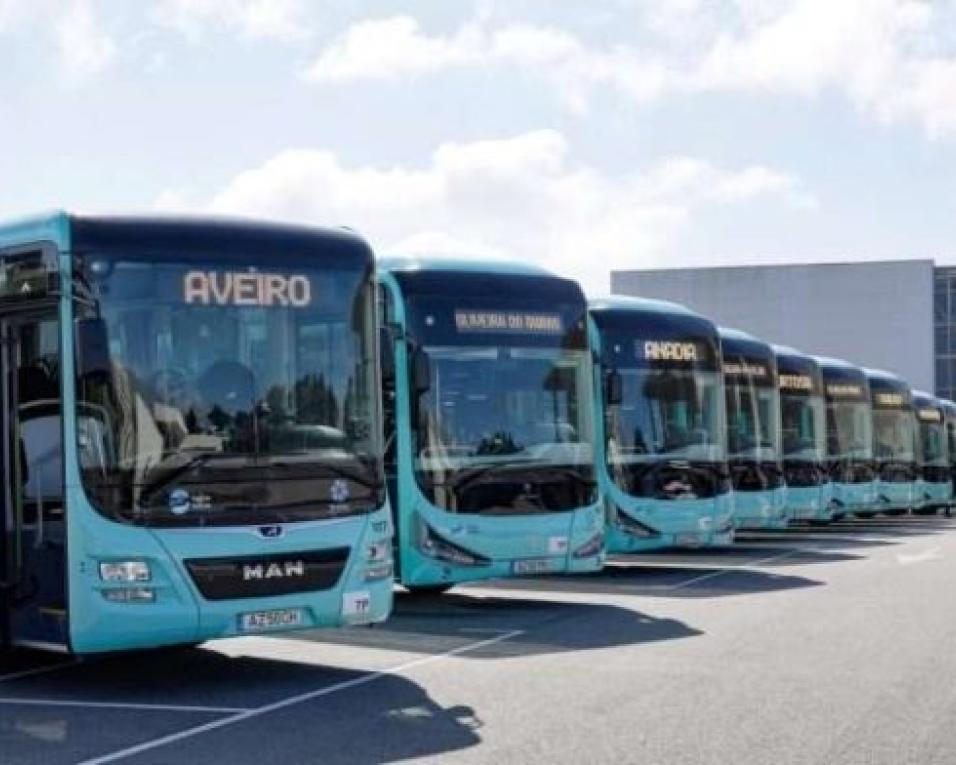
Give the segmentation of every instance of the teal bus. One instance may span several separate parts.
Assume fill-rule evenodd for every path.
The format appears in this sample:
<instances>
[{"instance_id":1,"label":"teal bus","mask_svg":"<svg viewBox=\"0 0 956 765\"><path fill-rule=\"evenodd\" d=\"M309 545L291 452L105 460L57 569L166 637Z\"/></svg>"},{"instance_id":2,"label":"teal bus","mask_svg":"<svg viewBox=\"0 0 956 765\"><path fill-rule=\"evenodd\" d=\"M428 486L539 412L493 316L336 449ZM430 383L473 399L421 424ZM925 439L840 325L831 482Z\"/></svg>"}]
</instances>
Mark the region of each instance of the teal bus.
<instances>
[{"instance_id":1,"label":"teal bus","mask_svg":"<svg viewBox=\"0 0 956 765\"><path fill-rule=\"evenodd\" d=\"M770 344L737 329L719 328L723 360L723 370L727 415L728 462L733 489L734 524L737 529L785 529L789 522L782 459L780 401L774 353Z\"/></svg>"},{"instance_id":2,"label":"teal bus","mask_svg":"<svg viewBox=\"0 0 956 765\"><path fill-rule=\"evenodd\" d=\"M362 239L343 231L199 218L86 217L57 213L0 226L0 415L6 435L0 447L3 474L0 597L3 643L84 654L200 642L213 638L384 620L392 605L391 529L382 462L373 253Z\"/></svg>"},{"instance_id":3,"label":"teal bus","mask_svg":"<svg viewBox=\"0 0 956 765\"><path fill-rule=\"evenodd\" d=\"M856 516L868 517L880 512L890 515L905 514L916 505L918 470L916 456L916 422L911 391L907 382L894 374L879 370L865 369L872 407L874 467L876 484L875 502L871 511L857 511Z\"/></svg>"},{"instance_id":4,"label":"teal bus","mask_svg":"<svg viewBox=\"0 0 956 765\"><path fill-rule=\"evenodd\" d=\"M772 349L776 360L777 381L780 398L781 434L784 477L786 485L786 507L788 520L815 523L826 523L831 519L832 509L831 499L832 489L826 465L826 419L822 375L819 366L813 358L789 347L774 345Z\"/></svg>"},{"instance_id":5,"label":"teal bus","mask_svg":"<svg viewBox=\"0 0 956 765\"><path fill-rule=\"evenodd\" d=\"M944 412L947 446L950 460L953 490L953 498L946 510L946 514L950 515L953 508L956 503L956 403L948 399L940 399Z\"/></svg>"},{"instance_id":6,"label":"teal bus","mask_svg":"<svg viewBox=\"0 0 956 765\"><path fill-rule=\"evenodd\" d=\"M865 373L861 368L839 359L815 356L823 377L827 427L827 463L833 489L832 500L834 506L832 517L836 521L850 514L870 512L875 507L876 489L873 455L872 416L869 387Z\"/></svg>"},{"instance_id":7,"label":"teal bus","mask_svg":"<svg viewBox=\"0 0 956 765\"><path fill-rule=\"evenodd\" d=\"M457 583L500 577L600 570L605 555L603 506L593 470L594 416L591 385L592 363L586 332L587 305L579 284L537 268L513 264L414 257L382 260L379 265L386 439L385 464L397 531L397 579L412 592L442 592Z\"/></svg>"},{"instance_id":8,"label":"teal bus","mask_svg":"<svg viewBox=\"0 0 956 765\"><path fill-rule=\"evenodd\" d=\"M919 469L918 494L914 512L922 514L936 514L939 510L948 508L953 499L952 468L950 462L949 447L945 419L945 410L941 401L930 393L914 390L912 393L918 431L917 446Z\"/></svg>"},{"instance_id":9,"label":"teal bus","mask_svg":"<svg viewBox=\"0 0 956 765\"><path fill-rule=\"evenodd\" d=\"M591 344L598 362L595 384L598 476L608 507L607 542L610 553L629 553L663 547L718 545L733 542L731 491L726 459L726 431L720 348L716 328L708 319L682 306L658 300L616 297L590 301Z\"/></svg>"}]
</instances>

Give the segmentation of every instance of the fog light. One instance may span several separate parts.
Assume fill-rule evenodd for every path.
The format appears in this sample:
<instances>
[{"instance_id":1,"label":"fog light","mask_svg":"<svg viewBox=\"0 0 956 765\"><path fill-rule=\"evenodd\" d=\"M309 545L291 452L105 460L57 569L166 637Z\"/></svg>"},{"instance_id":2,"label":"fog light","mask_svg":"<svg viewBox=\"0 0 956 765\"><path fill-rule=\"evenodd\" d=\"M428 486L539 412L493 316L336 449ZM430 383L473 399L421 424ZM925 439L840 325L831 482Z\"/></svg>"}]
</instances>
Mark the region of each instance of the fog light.
<instances>
[{"instance_id":1,"label":"fog light","mask_svg":"<svg viewBox=\"0 0 956 765\"><path fill-rule=\"evenodd\" d=\"M376 581L386 579L392 576L393 567L391 563L384 563L384 564L372 566L368 566L365 571L364 578L366 582Z\"/></svg>"},{"instance_id":2,"label":"fog light","mask_svg":"<svg viewBox=\"0 0 956 765\"><path fill-rule=\"evenodd\" d=\"M102 591L103 598L112 603L150 603L155 602L155 590L148 588L123 588L121 589L110 589Z\"/></svg>"},{"instance_id":3,"label":"fog light","mask_svg":"<svg viewBox=\"0 0 956 765\"><path fill-rule=\"evenodd\" d=\"M123 561L121 562L103 562L99 564L99 572L102 580L108 582L143 582L151 580L151 573L148 564L143 561Z\"/></svg>"},{"instance_id":4,"label":"fog light","mask_svg":"<svg viewBox=\"0 0 956 765\"><path fill-rule=\"evenodd\" d=\"M577 559L587 558L595 556L601 553L604 547L604 533L601 531L575 550L572 556Z\"/></svg>"}]
</instances>

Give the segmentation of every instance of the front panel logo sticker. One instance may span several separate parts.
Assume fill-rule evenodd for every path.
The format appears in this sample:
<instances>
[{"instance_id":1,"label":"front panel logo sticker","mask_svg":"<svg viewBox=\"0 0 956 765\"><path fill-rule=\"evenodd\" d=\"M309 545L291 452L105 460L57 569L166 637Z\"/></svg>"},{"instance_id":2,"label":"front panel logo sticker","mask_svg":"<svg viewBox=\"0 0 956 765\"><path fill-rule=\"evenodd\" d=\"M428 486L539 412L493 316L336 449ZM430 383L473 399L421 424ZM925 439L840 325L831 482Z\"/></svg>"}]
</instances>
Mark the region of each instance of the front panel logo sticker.
<instances>
[{"instance_id":1,"label":"front panel logo sticker","mask_svg":"<svg viewBox=\"0 0 956 765\"><path fill-rule=\"evenodd\" d=\"M175 515L184 515L190 511L192 504L189 493L185 489L179 488L171 491L168 497L168 506L171 513Z\"/></svg>"},{"instance_id":2,"label":"front panel logo sticker","mask_svg":"<svg viewBox=\"0 0 956 765\"><path fill-rule=\"evenodd\" d=\"M348 482L343 479L336 479L332 481L330 489L330 495L333 502L337 504L341 504L348 501L350 494Z\"/></svg>"}]
</instances>

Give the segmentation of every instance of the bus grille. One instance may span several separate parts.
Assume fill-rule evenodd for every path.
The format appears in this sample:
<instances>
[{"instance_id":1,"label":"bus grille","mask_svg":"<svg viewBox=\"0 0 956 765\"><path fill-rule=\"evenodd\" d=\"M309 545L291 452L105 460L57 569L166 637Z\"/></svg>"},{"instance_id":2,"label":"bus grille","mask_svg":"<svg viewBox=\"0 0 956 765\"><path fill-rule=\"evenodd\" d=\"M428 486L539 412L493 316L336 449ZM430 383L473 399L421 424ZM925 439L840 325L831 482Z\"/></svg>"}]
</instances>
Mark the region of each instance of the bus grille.
<instances>
[{"instance_id":1,"label":"bus grille","mask_svg":"<svg viewBox=\"0 0 956 765\"><path fill-rule=\"evenodd\" d=\"M205 599L219 600L264 597L331 589L337 584L348 561L349 547L341 547L316 551L279 553L266 556L190 559L184 562L196 586Z\"/></svg>"}]
</instances>

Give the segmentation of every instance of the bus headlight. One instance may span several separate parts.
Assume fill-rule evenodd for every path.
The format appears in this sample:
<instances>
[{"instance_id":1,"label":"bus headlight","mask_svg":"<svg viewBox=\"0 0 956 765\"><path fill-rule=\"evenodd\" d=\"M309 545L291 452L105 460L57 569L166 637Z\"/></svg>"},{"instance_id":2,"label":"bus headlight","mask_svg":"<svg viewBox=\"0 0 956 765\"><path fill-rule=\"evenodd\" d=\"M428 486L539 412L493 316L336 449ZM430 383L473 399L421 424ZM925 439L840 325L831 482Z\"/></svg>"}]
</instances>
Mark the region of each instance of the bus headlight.
<instances>
[{"instance_id":1,"label":"bus headlight","mask_svg":"<svg viewBox=\"0 0 956 765\"><path fill-rule=\"evenodd\" d=\"M119 562L100 562L99 567L100 578L105 582L116 583L145 582L151 580L151 572L148 564L143 561L121 561Z\"/></svg>"},{"instance_id":2,"label":"bus headlight","mask_svg":"<svg viewBox=\"0 0 956 765\"><path fill-rule=\"evenodd\" d=\"M419 547L422 553L430 557L450 563L465 566L483 566L490 565L490 560L451 542L441 537L424 520L420 525L420 532Z\"/></svg>"},{"instance_id":3,"label":"bus headlight","mask_svg":"<svg viewBox=\"0 0 956 765\"><path fill-rule=\"evenodd\" d=\"M381 563L389 560L391 543L389 540L381 540L369 544L366 551L366 560L370 563Z\"/></svg>"},{"instance_id":4,"label":"bus headlight","mask_svg":"<svg viewBox=\"0 0 956 765\"><path fill-rule=\"evenodd\" d=\"M660 533L654 529L641 523L626 513L619 510L615 513L614 524L626 534L639 538L652 538L659 537Z\"/></svg>"},{"instance_id":5,"label":"bus headlight","mask_svg":"<svg viewBox=\"0 0 956 765\"><path fill-rule=\"evenodd\" d=\"M604 547L604 530L596 534L573 552L573 557L579 559L592 557L601 553Z\"/></svg>"}]
</instances>

